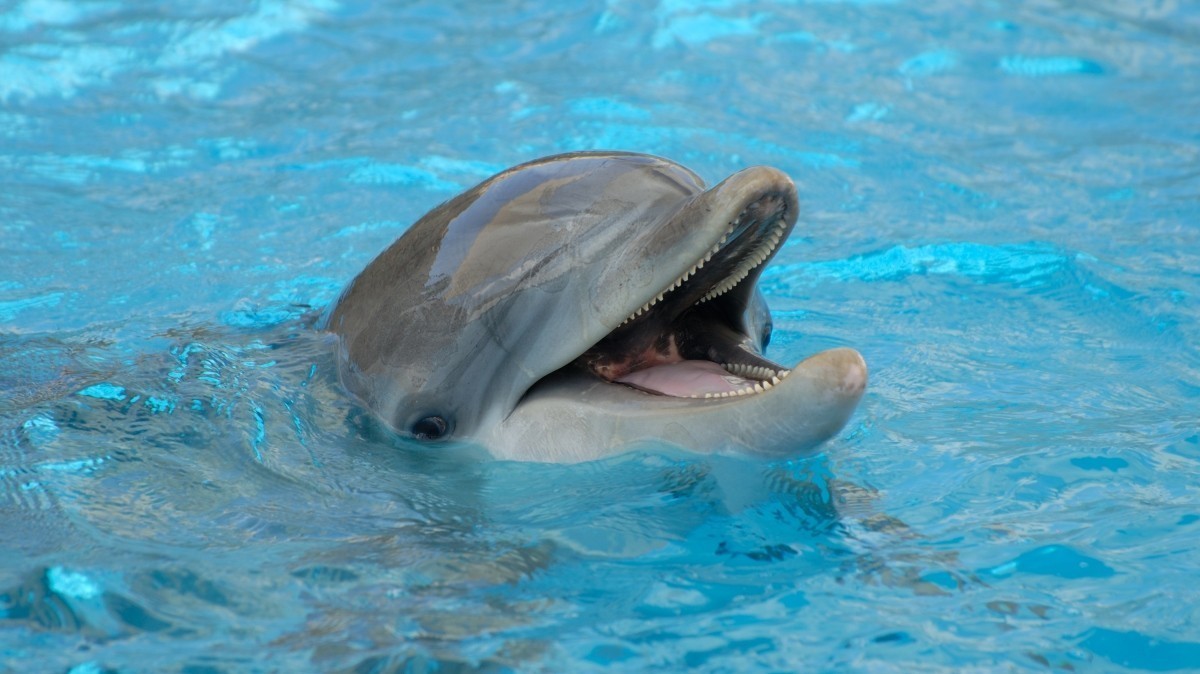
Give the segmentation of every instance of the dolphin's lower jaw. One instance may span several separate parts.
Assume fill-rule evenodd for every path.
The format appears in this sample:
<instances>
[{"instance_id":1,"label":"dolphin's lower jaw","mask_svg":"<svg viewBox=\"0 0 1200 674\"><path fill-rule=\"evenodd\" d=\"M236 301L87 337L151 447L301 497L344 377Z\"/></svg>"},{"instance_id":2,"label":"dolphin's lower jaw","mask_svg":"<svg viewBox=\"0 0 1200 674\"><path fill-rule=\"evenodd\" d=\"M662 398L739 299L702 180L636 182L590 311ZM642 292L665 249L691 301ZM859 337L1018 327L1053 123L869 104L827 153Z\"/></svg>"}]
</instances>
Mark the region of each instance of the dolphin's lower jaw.
<instances>
[{"instance_id":1,"label":"dolphin's lower jaw","mask_svg":"<svg viewBox=\"0 0 1200 674\"><path fill-rule=\"evenodd\" d=\"M493 456L502 459L555 462L589 461L633 449L656 451L679 449L693 452L747 455L768 459L781 459L804 455L834 435L845 425L859 402L867 382L867 366L857 351L839 347L819 353L796 365L788 377L765 394L708 401L649 394L624 386L604 382L576 368L565 368L539 382L509 417L480 439Z\"/></svg>"}]
</instances>

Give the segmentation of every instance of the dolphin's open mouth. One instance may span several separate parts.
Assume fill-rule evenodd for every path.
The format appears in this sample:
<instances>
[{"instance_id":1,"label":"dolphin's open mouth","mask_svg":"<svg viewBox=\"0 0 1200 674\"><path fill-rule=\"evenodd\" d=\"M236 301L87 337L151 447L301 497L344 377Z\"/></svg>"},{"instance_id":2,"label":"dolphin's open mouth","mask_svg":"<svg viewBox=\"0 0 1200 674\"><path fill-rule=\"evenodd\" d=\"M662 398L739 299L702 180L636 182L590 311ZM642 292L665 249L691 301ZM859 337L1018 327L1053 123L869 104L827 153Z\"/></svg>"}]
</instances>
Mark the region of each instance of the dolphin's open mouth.
<instances>
[{"instance_id":1,"label":"dolphin's open mouth","mask_svg":"<svg viewBox=\"0 0 1200 674\"><path fill-rule=\"evenodd\" d=\"M782 192L766 191L752 200L729 222L724 234L703 257L689 264L673 283L630 314L621 325L578 358L575 363L606 381L621 383L651 393L675 397L709 399L753 395L770 389L790 373L788 369L760 355L770 334L752 337L753 326L747 324L758 276L790 232L795 221L795 202ZM758 330L769 333L769 325Z\"/></svg>"}]
</instances>

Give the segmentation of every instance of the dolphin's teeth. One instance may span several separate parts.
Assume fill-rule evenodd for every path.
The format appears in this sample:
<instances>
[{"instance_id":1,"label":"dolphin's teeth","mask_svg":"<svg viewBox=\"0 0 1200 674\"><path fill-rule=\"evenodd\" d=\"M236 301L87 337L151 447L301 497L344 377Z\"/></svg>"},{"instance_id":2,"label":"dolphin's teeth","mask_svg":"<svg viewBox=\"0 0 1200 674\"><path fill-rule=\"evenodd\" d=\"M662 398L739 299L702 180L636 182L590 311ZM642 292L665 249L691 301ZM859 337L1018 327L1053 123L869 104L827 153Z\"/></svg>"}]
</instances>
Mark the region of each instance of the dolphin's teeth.
<instances>
[{"instance_id":1,"label":"dolphin's teeth","mask_svg":"<svg viewBox=\"0 0 1200 674\"><path fill-rule=\"evenodd\" d=\"M764 389L761 383L759 383L754 385L754 391L760 393L764 391Z\"/></svg>"},{"instance_id":2,"label":"dolphin's teeth","mask_svg":"<svg viewBox=\"0 0 1200 674\"><path fill-rule=\"evenodd\" d=\"M744 257L731 273L694 303L697 305L724 295L743 281L754 270L764 264L781 241L787 228L784 218L780 217L775 223L773 230L759 243L757 248ZM740 224L746 213L741 213L729 226L721 240L710 249L703 259L698 261L685 273L665 289L618 325L622 327L648 312L658 303L663 301L665 295L681 287L712 259L720 251ZM727 370L740 376L751 377L764 381L769 375L776 383L789 372L784 370L774 374L772 370L759 367L723 364Z\"/></svg>"},{"instance_id":3,"label":"dolphin's teeth","mask_svg":"<svg viewBox=\"0 0 1200 674\"><path fill-rule=\"evenodd\" d=\"M705 393L704 398L706 399L710 399L714 397L714 394L710 392L709 393Z\"/></svg>"},{"instance_id":4,"label":"dolphin's teeth","mask_svg":"<svg viewBox=\"0 0 1200 674\"><path fill-rule=\"evenodd\" d=\"M763 381L761 385L762 385L764 391L773 388L773 384L771 382L767 381Z\"/></svg>"},{"instance_id":5,"label":"dolphin's teeth","mask_svg":"<svg viewBox=\"0 0 1200 674\"><path fill-rule=\"evenodd\" d=\"M775 384L779 384L781 380L779 376L777 375L776 375L771 377L770 383L774 385Z\"/></svg>"}]
</instances>

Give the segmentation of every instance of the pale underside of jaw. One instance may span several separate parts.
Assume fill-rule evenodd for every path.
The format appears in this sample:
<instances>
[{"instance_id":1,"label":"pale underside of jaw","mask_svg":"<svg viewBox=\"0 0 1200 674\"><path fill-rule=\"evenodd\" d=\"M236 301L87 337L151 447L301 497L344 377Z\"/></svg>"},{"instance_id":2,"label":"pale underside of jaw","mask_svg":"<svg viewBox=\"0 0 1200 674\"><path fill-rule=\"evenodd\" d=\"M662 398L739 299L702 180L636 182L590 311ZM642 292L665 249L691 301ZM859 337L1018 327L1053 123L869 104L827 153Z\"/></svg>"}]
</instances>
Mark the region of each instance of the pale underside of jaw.
<instances>
[{"instance_id":1,"label":"pale underside of jaw","mask_svg":"<svg viewBox=\"0 0 1200 674\"><path fill-rule=\"evenodd\" d=\"M626 373L614 381L651 393L675 397L702 399L723 399L759 394L771 389L791 372L786 369L736 363L717 363L705 360L687 360L679 359ZM716 284L697 301L697 305L713 299L730 291L767 260L783 238L787 228L784 213L780 213L769 231L726 277ZM739 226L746 211L744 210L728 227L721 240L708 251L706 255L673 283L622 322L623 326L638 318L662 300L664 296L679 288L692 277L721 250ZM677 353L672 340L671 351Z\"/></svg>"}]
</instances>

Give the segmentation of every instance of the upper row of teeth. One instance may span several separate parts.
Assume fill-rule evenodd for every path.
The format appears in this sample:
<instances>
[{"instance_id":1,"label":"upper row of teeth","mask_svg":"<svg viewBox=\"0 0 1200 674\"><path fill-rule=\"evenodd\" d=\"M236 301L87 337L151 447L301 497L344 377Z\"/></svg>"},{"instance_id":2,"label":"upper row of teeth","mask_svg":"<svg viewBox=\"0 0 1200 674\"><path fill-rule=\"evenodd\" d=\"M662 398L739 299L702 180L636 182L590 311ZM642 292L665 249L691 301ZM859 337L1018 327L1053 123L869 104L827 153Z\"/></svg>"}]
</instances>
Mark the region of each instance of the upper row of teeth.
<instances>
[{"instance_id":1,"label":"upper row of teeth","mask_svg":"<svg viewBox=\"0 0 1200 674\"><path fill-rule=\"evenodd\" d=\"M769 236L753 251L745 257L736 269L719 284L702 297L697 304L707 301L723 294L735 287L754 269L761 265L770 255L778 245L782 238L786 227L785 220L781 217L776 222L776 226Z\"/></svg>"},{"instance_id":2,"label":"upper row of teeth","mask_svg":"<svg viewBox=\"0 0 1200 674\"><path fill-rule=\"evenodd\" d=\"M639 317L660 301L668 293L676 289L693 276L713 257L727 241L739 224L743 214L739 214L738 218L731 223L719 242L710 249L705 256L674 282L652 299L624 320L620 325L624 325Z\"/></svg>"},{"instance_id":3,"label":"upper row of teeth","mask_svg":"<svg viewBox=\"0 0 1200 674\"><path fill-rule=\"evenodd\" d=\"M781 217L776 222L775 228L756 250L746 257L730 275L699 300L697 304L704 302L727 292L737 285L754 269L763 263L774 250L782 239L784 230L786 228L785 219ZM745 213L744 210L729 226L719 242L710 249L703 259L699 261L673 283L625 319L620 325L622 326L639 317L660 301L668 293L676 289L693 276L719 251L736 229Z\"/></svg>"},{"instance_id":4,"label":"upper row of teeth","mask_svg":"<svg viewBox=\"0 0 1200 674\"><path fill-rule=\"evenodd\" d=\"M751 386L744 387L735 391L715 393L710 392L703 395L695 394L688 397L695 398L714 399L736 397L755 394L764 392L779 384L790 372L789 370L781 370L771 376L769 380L765 379L757 382ZM732 372L730 365L723 365L723 367ZM756 368L759 369L768 369L766 368Z\"/></svg>"}]
</instances>

